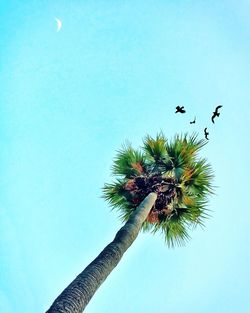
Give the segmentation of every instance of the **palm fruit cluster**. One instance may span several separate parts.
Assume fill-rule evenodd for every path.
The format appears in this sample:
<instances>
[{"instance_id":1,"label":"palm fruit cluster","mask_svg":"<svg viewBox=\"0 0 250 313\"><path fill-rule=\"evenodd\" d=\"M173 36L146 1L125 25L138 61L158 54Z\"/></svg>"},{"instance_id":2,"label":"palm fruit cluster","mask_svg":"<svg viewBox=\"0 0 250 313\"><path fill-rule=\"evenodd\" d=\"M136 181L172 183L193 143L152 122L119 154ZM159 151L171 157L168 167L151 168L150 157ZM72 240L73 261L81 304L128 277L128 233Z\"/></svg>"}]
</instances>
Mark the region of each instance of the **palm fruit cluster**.
<instances>
[{"instance_id":1,"label":"palm fruit cluster","mask_svg":"<svg viewBox=\"0 0 250 313\"><path fill-rule=\"evenodd\" d=\"M151 192L157 193L157 199L154 205L147 218L150 223L156 223L161 221L167 218L170 218L173 213L173 202L177 196L177 192L178 188L175 179L171 177L166 178L159 174L155 174L147 176L137 176L134 178L127 181L123 187L124 191L123 195L127 200L136 206L141 203L146 196Z\"/></svg>"}]
</instances>

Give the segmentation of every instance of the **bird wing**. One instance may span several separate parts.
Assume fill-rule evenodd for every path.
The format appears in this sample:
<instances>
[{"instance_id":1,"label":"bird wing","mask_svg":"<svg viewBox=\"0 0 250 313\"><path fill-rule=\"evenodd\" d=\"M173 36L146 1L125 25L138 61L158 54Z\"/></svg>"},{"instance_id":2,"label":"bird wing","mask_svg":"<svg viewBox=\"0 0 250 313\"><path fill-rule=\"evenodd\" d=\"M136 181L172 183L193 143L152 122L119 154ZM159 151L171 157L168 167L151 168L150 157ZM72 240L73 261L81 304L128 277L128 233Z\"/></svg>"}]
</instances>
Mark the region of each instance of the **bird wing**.
<instances>
[{"instance_id":1,"label":"bird wing","mask_svg":"<svg viewBox=\"0 0 250 313\"><path fill-rule=\"evenodd\" d=\"M215 114L214 113L211 119L214 124L214 122Z\"/></svg>"},{"instance_id":2,"label":"bird wing","mask_svg":"<svg viewBox=\"0 0 250 313\"><path fill-rule=\"evenodd\" d=\"M215 112L218 113L218 109L222 107L222 105L220 105L216 107Z\"/></svg>"}]
</instances>

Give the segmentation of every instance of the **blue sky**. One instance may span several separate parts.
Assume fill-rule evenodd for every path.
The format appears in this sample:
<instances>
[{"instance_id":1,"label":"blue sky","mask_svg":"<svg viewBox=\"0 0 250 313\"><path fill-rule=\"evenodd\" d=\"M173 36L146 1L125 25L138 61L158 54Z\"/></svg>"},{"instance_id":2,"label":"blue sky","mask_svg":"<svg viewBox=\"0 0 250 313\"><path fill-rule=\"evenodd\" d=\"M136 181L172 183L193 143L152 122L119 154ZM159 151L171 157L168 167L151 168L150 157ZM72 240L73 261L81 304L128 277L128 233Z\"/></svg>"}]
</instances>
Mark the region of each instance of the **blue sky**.
<instances>
[{"instance_id":1,"label":"blue sky","mask_svg":"<svg viewBox=\"0 0 250 313\"><path fill-rule=\"evenodd\" d=\"M249 74L250 70L250 6L248 1L69 1L10 1L0 2L0 132L1 150L0 227L1 257L0 280L0 311L7 313L44 312L60 292L112 239L121 225L117 212L111 210L101 197L103 183L111 181L110 170L115 153L127 139L137 148L146 134L154 135L161 130L171 139L175 133L196 131L203 138L203 128L208 127L210 135L209 144L200 152L211 164L215 173L216 196L211 197L208 208L212 211L205 228L192 231L192 240L183 248L168 249L161 235L141 233L118 266L98 291L86 309L87 313L106 312L154 312L231 313L249 311L250 273L249 228L250 212L247 197L249 190L248 174L250 150L248 136L250 120ZM213 126L210 120L211 114L217 104L223 104L221 115ZM187 113L183 115L173 114L177 104L185 105ZM56 33L55 16L62 20L62 30ZM196 115L196 125L188 124Z\"/></svg>"}]
</instances>

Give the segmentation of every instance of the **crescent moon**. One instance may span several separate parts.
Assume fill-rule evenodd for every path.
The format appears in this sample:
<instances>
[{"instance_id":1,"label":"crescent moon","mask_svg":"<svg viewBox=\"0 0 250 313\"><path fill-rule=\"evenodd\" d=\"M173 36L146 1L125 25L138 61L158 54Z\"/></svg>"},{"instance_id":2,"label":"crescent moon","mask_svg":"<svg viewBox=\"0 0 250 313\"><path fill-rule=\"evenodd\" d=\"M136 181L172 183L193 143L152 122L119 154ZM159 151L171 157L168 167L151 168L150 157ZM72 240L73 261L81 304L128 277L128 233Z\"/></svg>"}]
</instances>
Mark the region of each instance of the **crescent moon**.
<instances>
[{"instance_id":1,"label":"crescent moon","mask_svg":"<svg viewBox=\"0 0 250 313\"><path fill-rule=\"evenodd\" d=\"M60 19L56 18L55 19L57 23L57 32L59 32L62 26L62 23Z\"/></svg>"}]
</instances>

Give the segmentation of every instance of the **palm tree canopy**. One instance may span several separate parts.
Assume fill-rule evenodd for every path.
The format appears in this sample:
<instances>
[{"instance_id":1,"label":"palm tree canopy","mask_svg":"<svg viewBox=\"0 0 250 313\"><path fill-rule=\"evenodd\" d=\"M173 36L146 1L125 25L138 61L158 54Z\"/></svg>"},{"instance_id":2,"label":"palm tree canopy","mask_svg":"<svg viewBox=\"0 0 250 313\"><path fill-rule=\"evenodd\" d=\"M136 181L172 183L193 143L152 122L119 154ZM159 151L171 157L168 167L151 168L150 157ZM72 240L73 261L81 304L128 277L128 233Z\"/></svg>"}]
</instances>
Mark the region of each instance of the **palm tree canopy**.
<instances>
[{"instance_id":1,"label":"palm tree canopy","mask_svg":"<svg viewBox=\"0 0 250 313\"><path fill-rule=\"evenodd\" d=\"M146 136L141 150L134 150L130 144L125 145L118 152L113 164L112 173L116 178L115 182L109 184L105 184L103 189L105 198L113 208L118 208L123 221L127 221L131 214L142 200L151 192L157 192L157 199L145 222L143 224L143 230L151 230L153 233L159 230L163 232L168 246L181 245L189 238L188 230L197 225L203 225L204 219L208 216L206 207L208 195L214 192L211 183L213 176L211 167L204 158L198 158L197 153L207 142L204 140L198 140L196 134L190 135L176 135L173 140L169 142L161 132L154 138Z\"/></svg>"}]
</instances>

